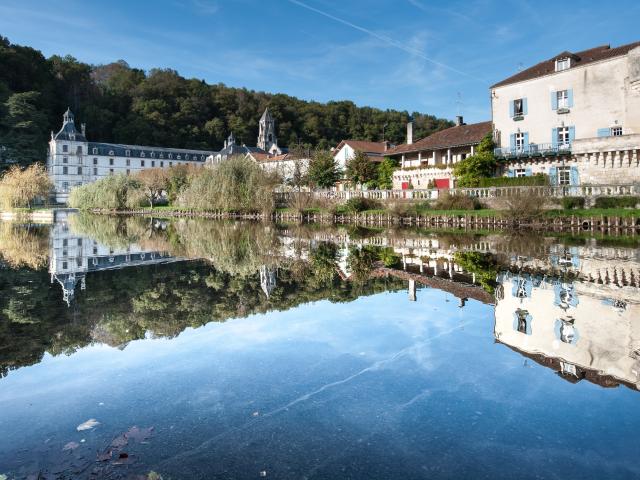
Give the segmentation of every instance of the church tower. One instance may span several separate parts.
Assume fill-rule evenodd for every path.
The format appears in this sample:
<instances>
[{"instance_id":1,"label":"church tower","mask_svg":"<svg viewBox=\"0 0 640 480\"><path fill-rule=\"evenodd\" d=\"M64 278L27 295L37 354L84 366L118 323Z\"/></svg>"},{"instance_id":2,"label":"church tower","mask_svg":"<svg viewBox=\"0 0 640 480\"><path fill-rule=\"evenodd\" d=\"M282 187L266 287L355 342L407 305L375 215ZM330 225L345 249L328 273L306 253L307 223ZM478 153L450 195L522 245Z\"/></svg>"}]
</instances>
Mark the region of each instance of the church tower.
<instances>
[{"instance_id":1,"label":"church tower","mask_svg":"<svg viewBox=\"0 0 640 480\"><path fill-rule=\"evenodd\" d=\"M268 109L266 108L259 122L259 134L256 146L269 153L275 144L277 150L277 141L275 129L275 122Z\"/></svg>"}]
</instances>

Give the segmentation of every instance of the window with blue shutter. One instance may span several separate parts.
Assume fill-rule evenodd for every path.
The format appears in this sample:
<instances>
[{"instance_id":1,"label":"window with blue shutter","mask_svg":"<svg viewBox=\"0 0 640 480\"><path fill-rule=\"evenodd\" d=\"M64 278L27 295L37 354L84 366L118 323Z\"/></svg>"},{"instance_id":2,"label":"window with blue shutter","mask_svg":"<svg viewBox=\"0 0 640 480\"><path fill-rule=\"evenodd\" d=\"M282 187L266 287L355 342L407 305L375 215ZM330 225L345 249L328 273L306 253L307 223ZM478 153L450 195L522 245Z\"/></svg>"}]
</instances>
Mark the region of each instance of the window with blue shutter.
<instances>
[{"instance_id":1,"label":"window with blue shutter","mask_svg":"<svg viewBox=\"0 0 640 480\"><path fill-rule=\"evenodd\" d=\"M570 185L573 186L577 186L580 184L579 181L579 175L578 168L574 166L572 166L570 170Z\"/></svg>"},{"instance_id":2,"label":"window with blue shutter","mask_svg":"<svg viewBox=\"0 0 640 480\"><path fill-rule=\"evenodd\" d=\"M597 136L600 137L607 137L611 136L611 129L609 128L601 128L597 130Z\"/></svg>"},{"instance_id":3,"label":"window with blue shutter","mask_svg":"<svg viewBox=\"0 0 640 480\"><path fill-rule=\"evenodd\" d=\"M568 99L568 108L572 108L574 106L573 101L573 91L572 89L568 89L567 91Z\"/></svg>"},{"instance_id":4,"label":"window with blue shutter","mask_svg":"<svg viewBox=\"0 0 640 480\"><path fill-rule=\"evenodd\" d=\"M515 113L515 105L514 100L509 101L510 117L514 117Z\"/></svg>"},{"instance_id":5,"label":"window with blue shutter","mask_svg":"<svg viewBox=\"0 0 640 480\"><path fill-rule=\"evenodd\" d=\"M524 142L523 142L525 151L526 150L528 150L529 142L529 134L528 132L524 132L523 136L524 138Z\"/></svg>"},{"instance_id":6,"label":"window with blue shutter","mask_svg":"<svg viewBox=\"0 0 640 480\"><path fill-rule=\"evenodd\" d=\"M557 148L558 144L558 130L557 128L553 128L552 131L552 145L554 149Z\"/></svg>"},{"instance_id":7,"label":"window with blue shutter","mask_svg":"<svg viewBox=\"0 0 640 480\"><path fill-rule=\"evenodd\" d=\"M575 126L569 126L569 141L572 142L575 140Z\"/></svg>"},{"instance_id":8,"label":"window with blue shutter","mask_svg":"<svg viewBox=\"0 0 640 480\"><path fill-rule=\"evenodd\" d=\"M532 168L526 168L525 171L525 176L529 177L533 175L532 170Z\"/></svg>"},{"instance_id":9,"label":"window with blue shutter","mask_svg":"<svg viewBox=\"0 0 640 480\"><path fill-rule=\"evenodd\" d=\"M551 106L552 110L556 110L558 109L558 105L557 92L553 91L551 93L550 91L551 101Z\"/></svg>"},{"instance_id":10,"label":"window with blue shutter","mask_svg":"<svg viewBox=\"0 0 640 480\"><path fill-rule=\"evenodd\" d=\"M527 98L523 98L522 100L523 104L523 115L527 115L528 113L528 105Z\"/></svg>"},{"instance_id":11,"label":"window with blue shutter","mask_svg":"<svg viewBox=\"0 0 640 480\"><path fill-rule=\"evenodd\" d=\"M549 170L549 177L550 185L554 186L557 185L557 167L551 167Z\"/></svg>"},{"instance_id":12,"label":"window with blue shutter","mask_svg":"<svg viewBox=\"0 0 640 480\"><path fill-rule=\"evenodd\" d=\"M509 169L507 172L507 176L513 178L511 177L515 177L515 171L513 169Z\"/></svg>"},{"instance_id":13,"label":"window with blue shutter","mask_svg":"<svg viewBox=\"0 0 640 480\"><path fill-rule=\"evenodd\" d=\"M515 135L516 134L510 134L510 147L512 151L515 151L516 146Z\"/></svg>"}]
</instances>

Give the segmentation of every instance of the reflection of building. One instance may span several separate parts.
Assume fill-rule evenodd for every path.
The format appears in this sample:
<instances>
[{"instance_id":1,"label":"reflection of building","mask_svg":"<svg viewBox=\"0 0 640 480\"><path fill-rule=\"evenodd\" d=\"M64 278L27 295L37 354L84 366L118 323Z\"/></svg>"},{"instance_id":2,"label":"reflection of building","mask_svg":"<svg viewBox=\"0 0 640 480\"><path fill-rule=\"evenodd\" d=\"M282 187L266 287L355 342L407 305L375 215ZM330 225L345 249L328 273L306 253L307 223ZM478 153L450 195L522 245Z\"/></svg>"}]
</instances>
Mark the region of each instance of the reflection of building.
<instances>
[{"instance_id":1,"label":"reflection of building","mask_svg":"<svg viewBox=\"0 0 640 480\"><path fill-rule=\"evenodd\" d=\"M261 287L267 298L269 298L273 290L276 286L276 269L265 265L260 267L260 281Z\"/></svg>"},{"instance_id":2,"label":"reflection of building","mask_svg":"<svg viewBox=\"0 0 640 480\"><path fill-rule=\"evenodd\" d=\"M82 290L86 288L85 278L88 273L107 270L151 264L166 263L179 260L163 252L145 250L135 245L131 245L126 248L111 248L97 242L89 237L74 233L65 219L55 223L51 230L50 243L51 250L49 268L52 284L55 280L61 285L63 293L63 299L68 305L73 302L76 288L79 282Z\"/></svg>"},{"instance_id":3,"label":"reflection of building","mask_svg":"<svg viewBox=\"0 0 640 480\"><path fill-rule=\"evenodd\" d=\"M500 274L496 308L494 333L497 340L524 355L555 370L565 379L574 382L584 379L605 386L616 386L621 383L633 388L640 388L640 303L637 292L634 299L628 299L630 292L606 285L599 285L594 291L593 284L556 278L525 274L507 273Z\"/></svg>"}]
</instances>

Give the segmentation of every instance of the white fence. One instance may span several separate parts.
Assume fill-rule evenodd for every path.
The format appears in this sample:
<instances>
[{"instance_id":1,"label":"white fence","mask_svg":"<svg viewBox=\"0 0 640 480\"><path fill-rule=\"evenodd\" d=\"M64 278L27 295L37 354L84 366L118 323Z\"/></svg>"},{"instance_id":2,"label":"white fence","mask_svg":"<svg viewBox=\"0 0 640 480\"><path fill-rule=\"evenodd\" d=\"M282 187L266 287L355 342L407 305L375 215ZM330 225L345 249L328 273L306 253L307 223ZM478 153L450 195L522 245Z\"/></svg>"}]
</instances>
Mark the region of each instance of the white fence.
<instances>
[{"instance_id":1,"label":"white fence","mask_svg":"<svg viewBox=\"0 0 640 480\"><path fill-rule=\"evenodd\" d=\"M421 190L347 190L343 191L327 190L317 190L309 192L301 192L297 194L311 195L315 198L343 201L358 197L379 200L433 200L445 193L470 196L482 199L497 198L506 198L523 195L535 194L540 196L558 198L570 196L586 197L613 196L640 196L640 185L635 184L627 185L592 185L570 186L519 186L499 187L465 188ZM285 203L296 192L286 191L276 192L277 200Z\"/></svg>"}]
</instances>

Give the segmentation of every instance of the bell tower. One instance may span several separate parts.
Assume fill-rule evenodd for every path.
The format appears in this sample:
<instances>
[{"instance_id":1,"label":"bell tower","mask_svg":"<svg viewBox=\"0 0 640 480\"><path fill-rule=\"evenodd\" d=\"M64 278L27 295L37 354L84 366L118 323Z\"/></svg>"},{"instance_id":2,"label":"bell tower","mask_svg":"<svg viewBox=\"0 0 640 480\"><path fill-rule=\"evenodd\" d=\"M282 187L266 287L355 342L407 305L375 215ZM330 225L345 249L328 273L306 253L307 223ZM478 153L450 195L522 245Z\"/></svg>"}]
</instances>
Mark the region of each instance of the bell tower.
<instances>
[{"instance_id":1,"label":"bell tower","mask_svg":"<svg viewBox=\"0 0 640 480\"><path fill-rule=\"evenodd\" d=\"M275 129L275 122L268 109L266 108L259 122L259 133L257 142L257 146L263 150L268 152L274 144L277 146L277 139Z\"/></svg>"}]
</instances>

